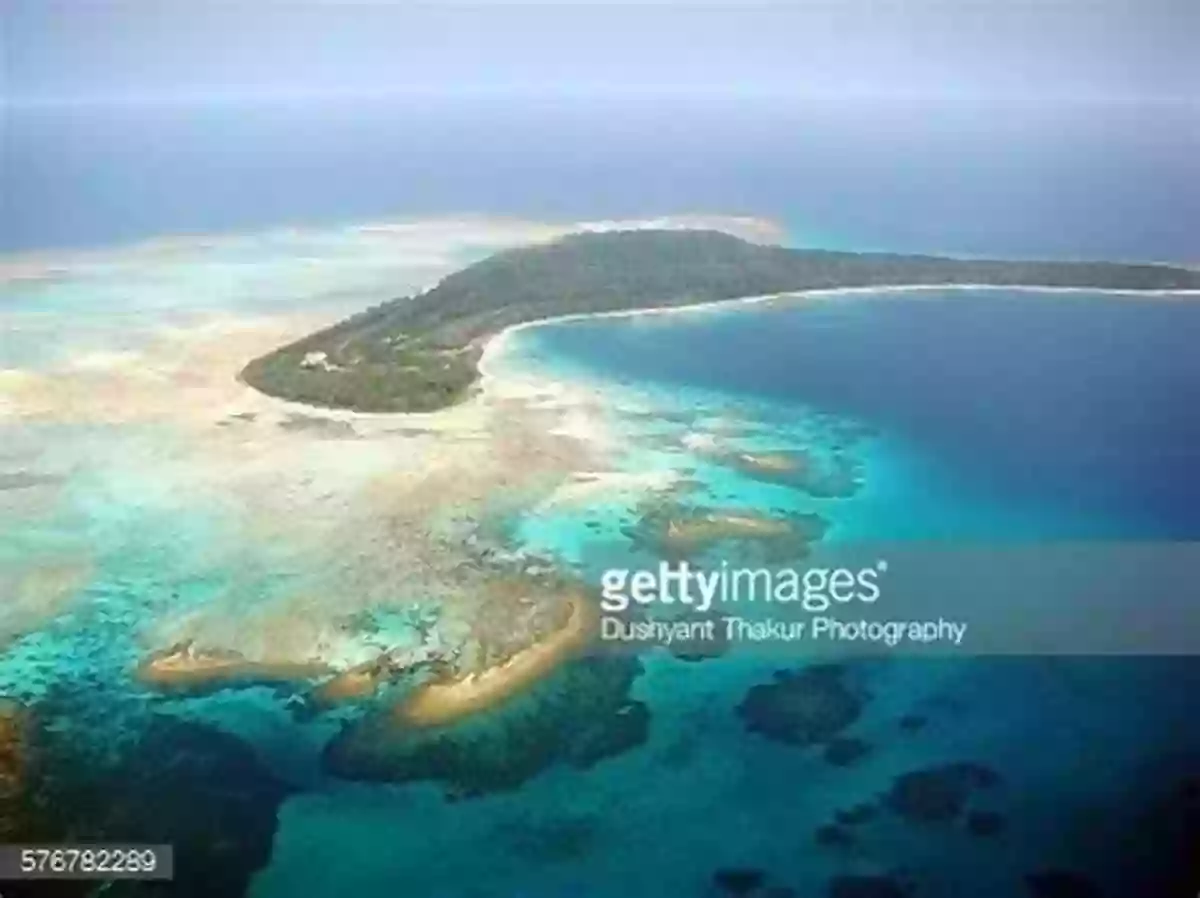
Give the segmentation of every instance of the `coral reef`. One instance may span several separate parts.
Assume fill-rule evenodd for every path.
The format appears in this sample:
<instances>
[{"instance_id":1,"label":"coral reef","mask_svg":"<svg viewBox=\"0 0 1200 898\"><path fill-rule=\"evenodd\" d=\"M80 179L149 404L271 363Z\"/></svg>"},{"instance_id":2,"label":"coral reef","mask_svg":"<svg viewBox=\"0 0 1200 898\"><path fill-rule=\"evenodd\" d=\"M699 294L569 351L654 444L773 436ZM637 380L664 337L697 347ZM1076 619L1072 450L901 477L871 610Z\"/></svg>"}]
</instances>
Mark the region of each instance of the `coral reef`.
<instances>
[{"instance_id":1,"label":"coral reef","mask_svg":"<svg viewBox=\"0 0 1200 898\"><path fill-rule=\"evenodd\" d=\"M878 813L877 807L869 803L862 803L844 810L840 810L835 813L835 818L838 823L844 826L856 826L866 824L875 818Z\"/></svg>"},{"instance_id":2,"label":"coral reef","mask_svg":"<svg viewBox=\"0 0 1200 898\"><path fill-rule=\"evenodd\" d=\"M595 610L588 598L580 592L560 597L561 601L539 604L526 587L510 593L516 603L503 602L486 605L472 625L473 644L477 650L466 664L460 661L450 674L422 684L394 707L394 715L406 726L439 726L507 701L543 678L589 642L594 632Z\"/></svg>"},{"instance_id":3,"label":"coral reef","mask_svg":"<svg viewBox=\"0 0 1200 898\"><path fill-rule=\"evenodd\" d=\"M201 649L189 640L152 653L137 666L136 677L143 683L164 691L197 694L238 686L287 684L301 682L326 675L332 672L328 664L318 661L261 661L250 659L236 651L220 649Z\"/></svg>"},{"instance_id":4,"label":"coral reef","mask_svg":"<svg viewBox=\"0 0 1200 898\"><path fill-rule=\"evenodd\" d=\"M996 812L990 811L972 811L967 816L965 825L968 832L978 837L993 837L1002 834L1006 828L1007 822L1004 816Z\"/></svg>"},{"instance_id":5,"label":"coral reef","mask_svg":"<svg viewBox=\"0 0 1200 898\"><path fill-rule=\"evenodd\" d=\"M497 824L495 835L513 854L525 860L537 863L559 863L575 861L587 854L596 840L599 819L594 816L569 815L544 819L527 814Z\"/></svg>"},{"instance_id":6,"label":"coral reef","mask_svg":"<svg viewBox=\"0 0 1200 898\"><path fill-rule=\"evenodd\" d=\"M818 515L802 513L770 515L749 509L711 508L657 498L644 503L638 508L639 517L634 525L623 528L622 533L629 538L634 549L646 551L658 557L675 561L693 559L718 546L757 547L765 563L779 563L801 559L809 554L812 544L822 538L829 524Z\"/></svg>"},{"instance_id":7,"label":"coral reef","mask_svg":"<svg viewBox=\"0 0 1200 898\"><path fill-rule=\"evenodd\" d=\"M814 498L846 498L855 494L861 486L861 465L843 452L836 452L823 459L811 451L790 449L765 452L751 452L716 444L707 453L713 460L750 478L794 488Z\"/></svg>"},{"instance_id":8,"label":"coral reef","mask_svg":"<svg viewBox=\"0 0 1200 898\"><path fill-rule=\"evenodd\" d=\"M977 763L961 762L927 768L903 774L895 780L886 798L886 804L895 813L906 820L928 823L948 822L958 818L965 809L972 793L977 789L986 789L998 784L999 776L991 769Z\"/></svg>"},{"instance_id":9,"label":"coral reef","mask_svg":"<svg viewBox=\"0 0 1200 898\"><path fill-rule=\"evenodd\" d=\"M136 722L138 730L120 751L58 720L26 716L24 771L18 794L0 798L0 820L7 842L120 842L167 843L174 846L175 877L167 892L162 883L117 882L106 890L105 895L126 896L170 895L203 898L244 895L253 874L269 862L279 806L292 791L260 764L251 748L232 736L201 725L157 714ZM38 883L37 895L83 896L95 892L95 882ZM5 894L22 895L21 889L5 887Z\"/></svg>"},{"instance_id":10,"label":"coral reef","mask_svg":"<svg viewBox=\"0 0 1200 898\"><path fill-rule=\"evenodd\" d=\"M419 725L391 708L382 709L348 726L327 745L323 757L324 768L333 775L349 779L401 782L428 780L444 783L452 796L465 797L514 788L546 769L560 763L584 768L643 744L648 736L650 716L647 706L629 698L630 689L642 666L634 657L587 657L567 662L517 696L479 713L461 716L439 726Z\"/></svg>"},{"instance_id":11,"label":"coral reef","mask_svg":"<svg viewBox=\"0 0 1200 898\"><path fill-rule=\"evenodd\" d=\"M871 752L871 745L864 740L856 738L840 737L832 740L826 745L823 755L826 762L834 766L845 767L855 764Z\"/></svg>"},{"instance_id":12,"label":"coral reef","mask_svg":"<svg viewBox=\"0 0 1200 898\"><path fill-rule=\"evenodd\" d=\"M715 871L712 876L713 883L722 893L732 896L747 896L759 890L765 885L767 877L764 871L756 868L723 868Z\"/></svg>"},{"instance_id":13,"label":"coral reef","mask_svg":"<svg viewBox=\"0 0 1200 898\"><path fill-rule=\"evenodd\" d=\"M831 880L828 892L829 898L906 898L910 891L901 883L893 878L878 876L841 876Z\"/></svg>"},{"instance_id":14,"label":"coral reef","mask_svg":"<svg viewBox=\"0 0 1200 898\"><path fill-rule=\"evenodd\" d=\"M21 828L27 773L30 762L30 736L33 725L30 712L23 704L10 699L0 698L0 843L15 842Z\"/></svg>"},{"instance_id":15,"label":"coral reef","mask_svg":"<svg viewBox=\"0 0 1200 898\"><path fill-rule=\"evenodd\" d=\"M1028 874L1025 878L1025 884L1029 895L1033 898L1102 898L1102 892L1097 885L1080 875L1072 872L1059 870L1047 870Z\"/></svg>"},{"instance_id":16,"label":"coral reef","mask_svg":"<svg viewBox=\"0 0 1200 898\"><path fill-rule=\"evenodd\" d=\"M898 721L898 726L903 732L914 733L924 729L928 722L927 718L921 715L915 714L905 714Z\"/></svg>"},{"instance_id":17,"label":"coral reef","mask_svg":"<svg viewBox=\"0 0 1200 898\"><path fill-rule=\"evenodd\" d=\"M854 844L855 837L849 830L834 824L825 824L818 827L814 832L814 840L819 846L837 848L847 847Z\"/></svg>"},{"instance_id":18,"label":"coral reef","mask_svg":"<svg viewBox=\"0 0 1200 898\"><path fill-rule=\"evenodd\" d=\"M865 694L847 684L845 670L838 665L818 665L799 671L777 671L774 682L752 686L736 710L746 729L772 740L802 747L817 745L833 739L858 719L866 702Z\"/></svg>"}]
</instances>

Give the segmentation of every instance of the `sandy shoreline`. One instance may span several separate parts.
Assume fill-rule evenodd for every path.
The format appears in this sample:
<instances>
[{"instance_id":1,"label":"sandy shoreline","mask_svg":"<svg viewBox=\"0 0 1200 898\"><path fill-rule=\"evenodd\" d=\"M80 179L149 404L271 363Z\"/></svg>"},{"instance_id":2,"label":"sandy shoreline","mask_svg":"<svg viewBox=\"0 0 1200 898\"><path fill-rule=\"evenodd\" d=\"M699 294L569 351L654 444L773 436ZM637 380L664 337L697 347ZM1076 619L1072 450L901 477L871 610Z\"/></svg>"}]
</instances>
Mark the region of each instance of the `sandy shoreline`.
<instances>
[{"instance_id":1,"label":"sandy shoreline","mask_svg":"<svg viewBox=\"0 0 1200 898\"><path fill-rule=\"evenodd\" d=\"M585 313L573 313L542 318L510 325L488 339L477 365L482 384L503 382L506 378L496 372L496 359L503 354L513 335L523 330L561 323L601 318L622 318L649 315L662 315L747 306L786 299L818 299L857 294L921 292L953 290L974 291L1004 291L1071 294L1080 293L1097 293L1120 296L1200 297L1200 290L1123 289L1080 287L977 284L899 284L880 286L819 288L682 304Z\"/></svg>"},{"instance_id":2,"label":"sandy shoreline","mask_svg":"<svg viewBox=\"0 0 1200 898\"><path fill-rule=\"evenodd\" d=\"M425 684L393 708L392 713L398 722L415 727L428 727L444 725L499 704L528 688L552 672L572 654L586 644L595 625L596 612L583 597L572 597L570 618L559 630L519 651L509 659L481 672L446 681Z\"/></svg>"}]
</instances>

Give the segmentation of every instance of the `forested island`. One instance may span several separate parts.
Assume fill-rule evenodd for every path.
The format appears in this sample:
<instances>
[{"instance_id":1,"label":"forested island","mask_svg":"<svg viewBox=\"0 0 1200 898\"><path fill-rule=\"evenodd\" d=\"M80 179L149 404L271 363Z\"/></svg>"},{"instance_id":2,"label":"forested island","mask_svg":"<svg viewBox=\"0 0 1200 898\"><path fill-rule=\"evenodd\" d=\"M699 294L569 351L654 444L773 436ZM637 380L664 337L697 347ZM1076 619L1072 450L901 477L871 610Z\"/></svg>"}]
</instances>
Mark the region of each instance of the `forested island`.
<instances>
[{"instance_id":1,"label":"forested island","mask_svg":"<svg viewBox=\"0 0 1200 898\"><path fill-rule=\"evenodd\" d=\"M551 243L503 251L451 275L421 294L388 301L250 362L242 372L243 381L268 394L302 403L372 412L414 412L438 410L467 397L478 377L477 363L487 339L510 325L562 315L683 305L794 291L897 285L972 284L1148 290L1200 290L1200 272L1157 264L957 259L933 256L825 251L756 244L715 230L633 230L569 235Z\"/></svg>"}]
</instances>

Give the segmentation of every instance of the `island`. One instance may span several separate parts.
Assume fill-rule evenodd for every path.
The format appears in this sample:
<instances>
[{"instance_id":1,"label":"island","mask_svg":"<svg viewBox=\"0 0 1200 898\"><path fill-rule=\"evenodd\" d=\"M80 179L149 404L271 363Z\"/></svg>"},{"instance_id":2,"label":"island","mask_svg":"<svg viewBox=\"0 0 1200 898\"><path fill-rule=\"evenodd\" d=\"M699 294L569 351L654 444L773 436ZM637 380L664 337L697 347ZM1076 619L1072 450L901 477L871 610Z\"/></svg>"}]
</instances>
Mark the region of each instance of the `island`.
<instances>
[{"instance_id":1,"label":"island","mask_svg":"<svg viewBox=\"0 0 1200 898\"><path fill-rule=\"evenodd\" d=\"M250 362L241 372L242 381L269 395L306 404L366 412L431 412L468 398L479 377L478 362L488 339L512 325L561 316L690 305L756 296L835 289L946 284L1153 291L1200 290L1200 271L1162 265L1080 261L1016 261L800 249L753 243L716 230L645 230L576 233L548 243L503 251L452 274L424 293L385 302Z\"/></svg>"}]
</instances>

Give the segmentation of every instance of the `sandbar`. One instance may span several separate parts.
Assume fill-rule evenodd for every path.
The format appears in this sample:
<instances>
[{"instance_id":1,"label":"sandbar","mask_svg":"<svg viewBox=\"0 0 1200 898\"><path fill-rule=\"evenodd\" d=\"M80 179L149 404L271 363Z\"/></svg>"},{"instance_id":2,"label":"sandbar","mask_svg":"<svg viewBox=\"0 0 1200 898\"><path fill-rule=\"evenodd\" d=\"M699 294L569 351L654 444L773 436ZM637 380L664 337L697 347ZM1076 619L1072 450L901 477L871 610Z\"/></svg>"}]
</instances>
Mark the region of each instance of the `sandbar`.
<instances>
[{"instance_id":1,"label":"sandbar","mask_svg":"<svg viewBox=\"0 0 1200 898\"><path fill-rule=\"evenodd\" d=\"M417 727L429 727L447 724L500 703L526 689L544 677L588 643L594 631L596 616L594 607L584 597L576 596L570 599L571 612L565 624L546 637L517 652L505 661L480 672L422 685L393 708L394 718L405 724Z\"/></svg>"},{"instance_id":2,"label":"sandbar","mask_svg":"<svg viewBox=\"0 0 1200 898\"><path fill-rule=\"evenodd\" d=\"M189 641L152 654L138 665L136 673L138 681L164 690L203 691L220 689L235 685L292 683L326 675L332 672L328 664L318 661L256 661L230 650L198 650Z\"/></svg>"}]
</instances>

